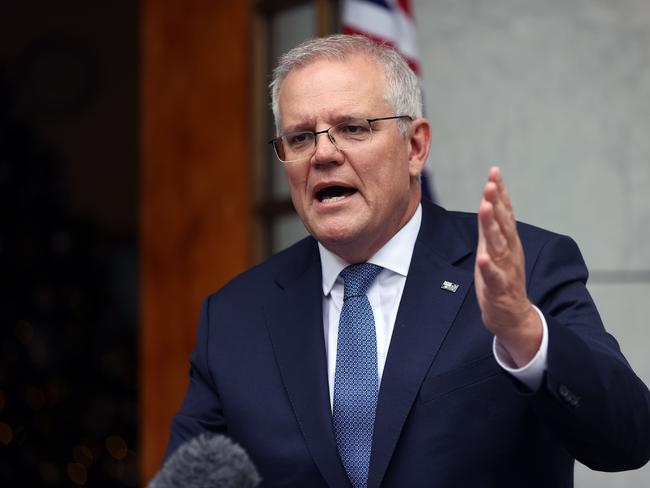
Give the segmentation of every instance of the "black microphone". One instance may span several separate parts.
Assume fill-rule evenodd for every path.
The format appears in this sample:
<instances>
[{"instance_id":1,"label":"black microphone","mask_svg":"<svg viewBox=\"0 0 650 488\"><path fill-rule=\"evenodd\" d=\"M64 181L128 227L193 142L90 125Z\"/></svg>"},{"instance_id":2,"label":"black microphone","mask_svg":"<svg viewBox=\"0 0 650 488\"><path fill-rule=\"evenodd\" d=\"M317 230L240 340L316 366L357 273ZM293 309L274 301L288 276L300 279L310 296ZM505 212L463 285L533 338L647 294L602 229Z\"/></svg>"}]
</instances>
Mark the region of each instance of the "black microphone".
<instances>
[{"instance_id":1,"label":"black microphone","mask_svg":"<svg viewBox=\"0 0 650 488\"><path fill-rule=\"evenodd\" d=\"M183 444L171 455L157 474L148 484L146 488L255 488L260 484L261 479L255 467L245 451L238 445L223 435L209 436L205 434L201 434Z\"/></svg>"}]
</instances>

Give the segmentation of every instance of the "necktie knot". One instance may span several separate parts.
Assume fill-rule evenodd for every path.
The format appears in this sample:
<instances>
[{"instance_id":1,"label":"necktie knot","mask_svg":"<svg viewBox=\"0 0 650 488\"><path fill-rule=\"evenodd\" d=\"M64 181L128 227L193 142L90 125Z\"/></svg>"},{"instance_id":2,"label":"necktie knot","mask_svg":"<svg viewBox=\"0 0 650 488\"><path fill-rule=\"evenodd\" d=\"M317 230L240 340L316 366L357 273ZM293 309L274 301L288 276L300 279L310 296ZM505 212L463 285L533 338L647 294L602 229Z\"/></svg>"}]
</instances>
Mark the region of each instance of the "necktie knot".
<instances>
[{"instance_id":1,"label":"necktie knot","mask_svg":"<svg viewBox=\"0 0 650 488\"><path fill-rule=\"evenodd\" d=\"M344 282L344 301L352 297L365 295L372 284L383 268L379 266L369 263L361 263L347 266L340 274Z\"/></svg>"}]
</instances>

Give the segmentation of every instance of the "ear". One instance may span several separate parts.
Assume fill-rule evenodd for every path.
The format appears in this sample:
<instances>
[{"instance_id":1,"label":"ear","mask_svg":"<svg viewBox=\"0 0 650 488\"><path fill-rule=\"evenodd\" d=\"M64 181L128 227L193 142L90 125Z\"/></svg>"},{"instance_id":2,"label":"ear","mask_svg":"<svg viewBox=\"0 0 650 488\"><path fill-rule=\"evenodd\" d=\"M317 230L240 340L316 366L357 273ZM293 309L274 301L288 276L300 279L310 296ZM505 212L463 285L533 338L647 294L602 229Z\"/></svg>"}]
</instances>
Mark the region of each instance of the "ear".
<instances>
[{"instance_id":1,"label":"ear","mask_svg":"<svg viewBox=\"0 0 650 488\"><path fill-rule=\"evenodd\" d=\"M423 169L429 153L431 142L431 127L429 121L423 117L412 121L409 136L409 172L412 177L418 177Z\"/></svg>"}]
</instances>

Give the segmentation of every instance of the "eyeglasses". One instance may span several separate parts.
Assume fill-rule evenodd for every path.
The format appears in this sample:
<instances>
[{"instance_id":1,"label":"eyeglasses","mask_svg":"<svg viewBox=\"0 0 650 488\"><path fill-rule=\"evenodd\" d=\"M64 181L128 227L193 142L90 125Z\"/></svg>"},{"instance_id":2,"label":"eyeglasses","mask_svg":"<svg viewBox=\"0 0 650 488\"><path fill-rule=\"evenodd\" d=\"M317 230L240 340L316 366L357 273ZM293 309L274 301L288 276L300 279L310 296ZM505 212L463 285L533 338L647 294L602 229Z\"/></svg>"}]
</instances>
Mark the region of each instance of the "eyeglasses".
<instances>
[{"instance_id":1,"label":"eyeglasses","mask_svg":"<svg viewBox=\"0 0 650 488\"><path fill-rule=\"evenodd\" d=\"M293 132L280 136L268 142L273 145L278 159L283 162L291 162L309 158L315 153L317 136L321 134L327 134L330 141L339 150L346 150L355 148L370 141L373 135L372 126L375 121L406 118L412 120L411 116L405 115L374 118L372 119L356 118L347 120L322 131L307 131Z\"/></svg>"}]
</instances>

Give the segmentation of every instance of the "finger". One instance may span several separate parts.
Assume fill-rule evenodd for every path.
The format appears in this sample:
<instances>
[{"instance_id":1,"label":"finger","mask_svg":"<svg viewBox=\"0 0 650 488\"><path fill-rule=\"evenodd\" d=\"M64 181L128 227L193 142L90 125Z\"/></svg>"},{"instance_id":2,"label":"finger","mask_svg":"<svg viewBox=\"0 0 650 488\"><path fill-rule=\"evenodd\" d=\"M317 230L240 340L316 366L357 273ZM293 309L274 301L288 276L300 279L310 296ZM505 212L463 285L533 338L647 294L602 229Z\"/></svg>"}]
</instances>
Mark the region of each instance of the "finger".
<instances>
[{"instance_id":1,"label":"finger","mask_svg":"<svg viewBox=\"0 0 650 488\"><path fill-rule=\"evenodd\" d=\"M498 168L494 167L490 169L489 180L492 185L486 184L485 197L493 204L495 217L511 249L517 245L518 236L516 229L516 223L510 199Z\"/></svg>"},{"instance_id":2,"label":"finger","mask_svg":"<svg viewBox=\"0 0 650 488\"><path fill-rule=\"evenodd\" d=\"M498 199L493 202L495 220L496 220L508 244L508 248L512 249L516 245L518 238L516 227L516 222L513 214L507 207L503 199Z\"/></svg>"},{"instance_id":3,"label":"finger","mask_svg":"<svg viewBox=\"0 0 650 488\"><path fill-rule=\"evenodd\" d=\"M507 240L503 233L501 228L494 215L494 206L487 200L483 199L479 208L479 225L482 230L483 240L485 251L490 258L498 260L510 251Z\"/></svg>"},{"instance_id":4,"label":"finger","mask_svg":"<svg viewBox=\"0 0 650 488\"><path fill-rule=\"evenodd\" d=\"M502 255L511 247L508 241L508 235L506 232L513 227L514 223L508 221L508 214L499 198L497 187L494 181L488 181L484 188L484 198L482 202L483 210L483 219L484 229L488 242L490 253L493 257Z\"/></svg>"},{"instance_id":5,"label":"finger","mask_svg":"<svg viewBox=\"0 0 650 488\"><path fill-rule=\"evenodd\" d=\"M488 254L483 253L477 257L477 268L486 286L486 290L493 296L502 292L505 288L505 283L506 279L504 271L497 266Z\"/></svg>"},{"instance_id":6,"label":"finger","mask_svg":"<svg viewBox=\"0 0 650 488\"><path fill-rule=\"evenodd\" d=\"M497 189L500 199L502 200L505 207L508 211L512 212L513 209L510 197L505 184L503 178L500 168L496 166L490 168L488 175L488 181L494 182L497 187Z\"/></svg>"}]
</instances>

